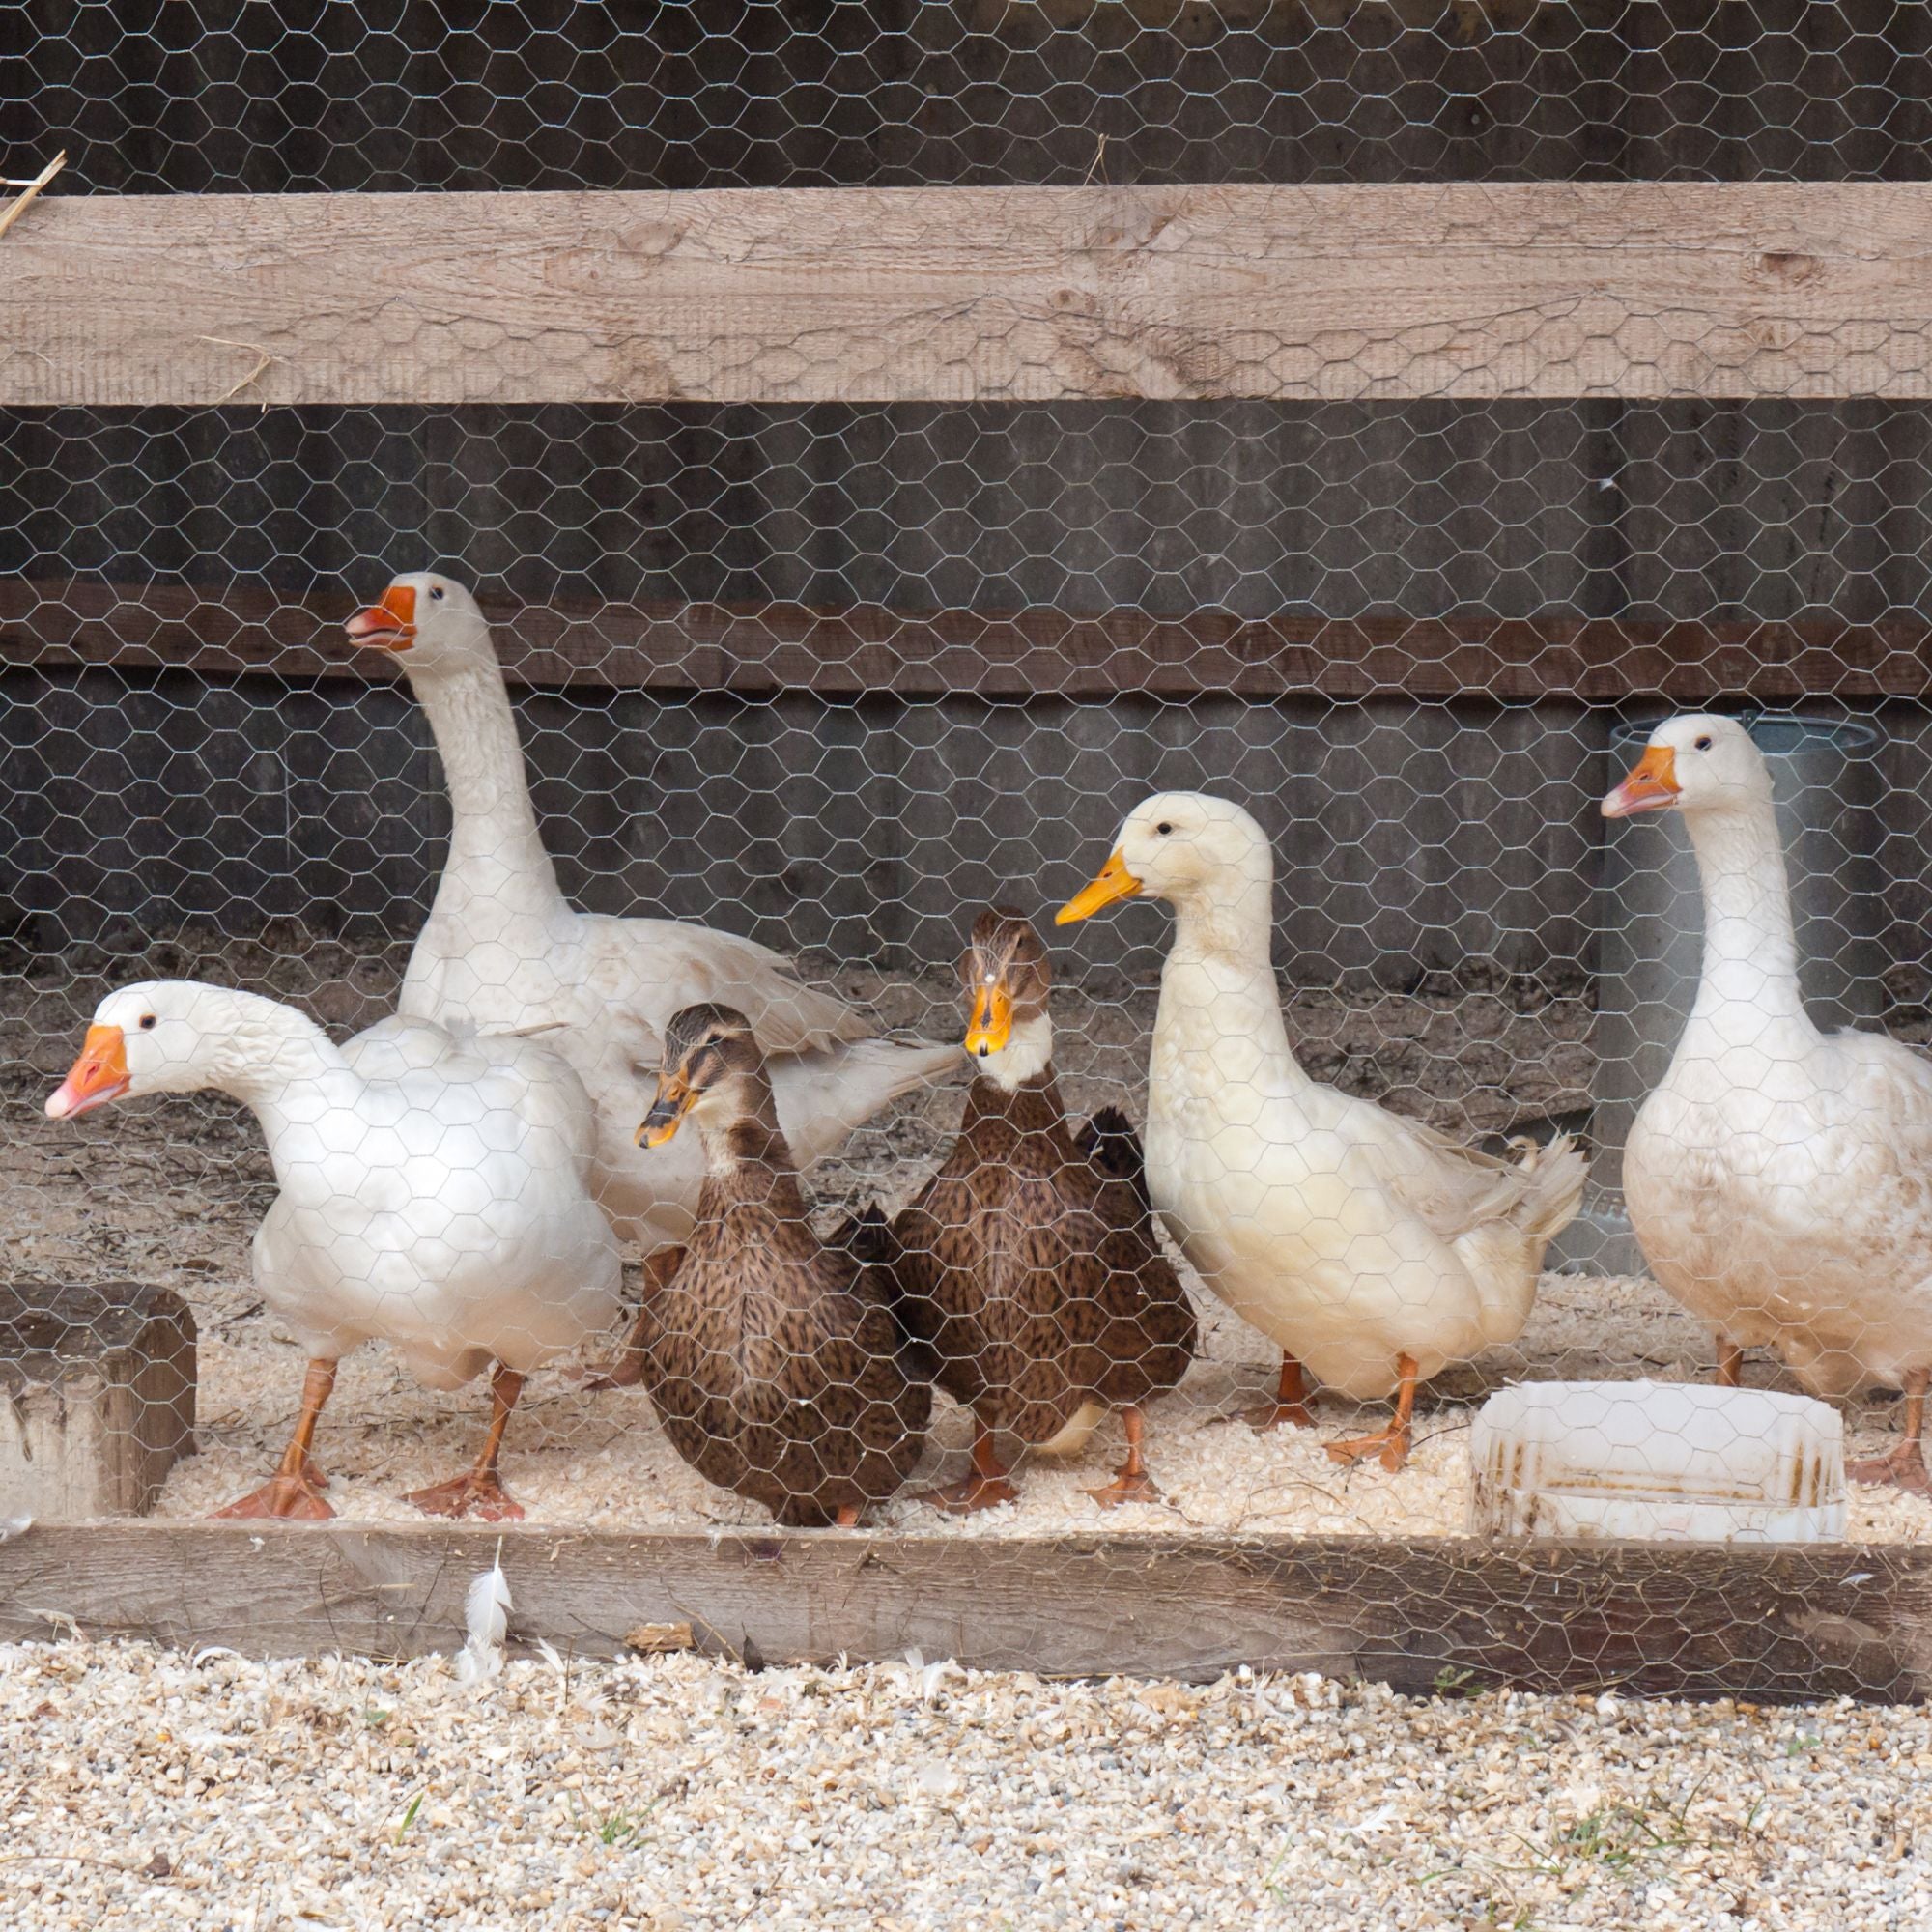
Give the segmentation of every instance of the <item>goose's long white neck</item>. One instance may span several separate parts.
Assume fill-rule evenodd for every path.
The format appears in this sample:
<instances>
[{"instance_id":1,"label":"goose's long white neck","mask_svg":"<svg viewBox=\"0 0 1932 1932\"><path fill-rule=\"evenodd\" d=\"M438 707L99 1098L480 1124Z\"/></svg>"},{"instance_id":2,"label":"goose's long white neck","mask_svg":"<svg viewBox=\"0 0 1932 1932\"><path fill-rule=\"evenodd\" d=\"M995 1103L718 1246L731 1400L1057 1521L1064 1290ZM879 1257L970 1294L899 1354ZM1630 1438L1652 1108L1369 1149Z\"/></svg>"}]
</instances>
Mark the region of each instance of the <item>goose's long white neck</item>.
<instances>
[{"instance_id":1,"label":"goose's long white neck","mask_svg":"<svg viewBox=\"0 0 1932 1932\"><path fill-rule=\"evenodd\" d=\"M292 1008L258 996L233 991L206 1001L202 1021L209 1042L200 1084L226 1094L249 1107L260 1121L273 1156L278 1142L288 1129L314 1118L321 1104L345 1099L359 1084L339 1051L320 1027Z\"/></svg>"},{"instance_id":2,"label":"goose's long white neck","mask_svg":"<svg viewBox=\"0 0 1932 1932\"><path fill-rule=\"evenodd\" d=\"M542 841L526 781L524 755L506 688L493 656L489 662L413 670L411 684L428 718L442 761L452 807L451 852L437 897L462 893L488 897L504 911L546 917L563 907L552 861Z\"/></svg>"},{"instance_id":3,"label":"goose's long white neck","mask_svg":"<svg viewBox=\"0 0 1932 1932\"><path fill-rule=\"evenodd\" d=\"M1768 800L1757 806L1686 812L1685 816L1699 870L1705 919L1702 975L1692 1021L1715 1021L1728 1009L1747 1008L1758 1021L1793 1022L1808 1027L1803 1005L1786 868L1773 808Z\"/></svg>"}]
</instances>

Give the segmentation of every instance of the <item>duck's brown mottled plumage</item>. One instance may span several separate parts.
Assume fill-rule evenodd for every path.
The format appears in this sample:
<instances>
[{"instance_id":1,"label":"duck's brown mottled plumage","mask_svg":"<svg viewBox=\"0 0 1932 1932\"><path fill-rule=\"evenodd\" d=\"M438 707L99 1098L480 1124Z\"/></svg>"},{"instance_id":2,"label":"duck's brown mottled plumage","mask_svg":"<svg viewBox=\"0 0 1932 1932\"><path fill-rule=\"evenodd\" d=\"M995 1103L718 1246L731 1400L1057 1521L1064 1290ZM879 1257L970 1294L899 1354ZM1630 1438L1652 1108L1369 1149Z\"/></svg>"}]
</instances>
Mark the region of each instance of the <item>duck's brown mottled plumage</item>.
<instances>
[{"instance_id":1,"label":"duck's brown mottled plumage","mask_svg":"<svg viewBox=\"0 0 1932 1932\"><path fill-rule=\"evenodd\" d=\"M667 1033L666 1068L690 1071L701 1103L693 1114L705 1140L707 1167L695 1225L675 1273L644 1305L634 1340L646 1387L668 1439L687 1463L713 1483L769 1507L781 1525L815 1527L895 1492L920 1458L929 1415L931 1390L910 1371L881 1283L842 1246L821 1243L810 1225L809 1211L749 1028L729 1009L698 1007L677 1016Z\"/></svg>"},{"instance_id":2,"label":"duck's brown mottled plumage","mask_svg":"<svg viewBox=\"0 0 1932 1932\"><path fill-rule=\"evenodd\" d=\"M991 1429L1008 1430L1029 1444L1050 1441L1087 1403L1135 1407L1177 1384L1192 1360L1198 1324L1184 1289L1159 1250L1141 1188L1139 1144L1123 1118L1110 1110L1073 1136L1049 1065L1010 1087L981 1073L969 1090L961 1130L942 1169L893 1225L892 1266L900 1326L934 1351L939 1384ZM1044 1020L1047 968L1037 937L1018 914L982 914L961 969L970 989L994 978L1008 987L1017 1018Z\"/></svg>"},{"instance_id":3,"label":"duck's brown mottled plumage","mask_svg":"<svg viewBox=\"0 0 1932 1932\"><path fill-rule=\"evenodd\" d=\"M1192 1359L1198 1324L1184 1290L1157 1246L1130 1180L1102 1175L1075 1144L1051 1072L1007 1092L985 1077L972 1083L960 1134L943 1169L894 1224L894 1265L899 1322L936 1354L938 1384L987 1423L1034 1444L1052 1439L1090 1400L1117 1406L1139 1405L1178 1384Z\"/></svg>"}]
</instances>

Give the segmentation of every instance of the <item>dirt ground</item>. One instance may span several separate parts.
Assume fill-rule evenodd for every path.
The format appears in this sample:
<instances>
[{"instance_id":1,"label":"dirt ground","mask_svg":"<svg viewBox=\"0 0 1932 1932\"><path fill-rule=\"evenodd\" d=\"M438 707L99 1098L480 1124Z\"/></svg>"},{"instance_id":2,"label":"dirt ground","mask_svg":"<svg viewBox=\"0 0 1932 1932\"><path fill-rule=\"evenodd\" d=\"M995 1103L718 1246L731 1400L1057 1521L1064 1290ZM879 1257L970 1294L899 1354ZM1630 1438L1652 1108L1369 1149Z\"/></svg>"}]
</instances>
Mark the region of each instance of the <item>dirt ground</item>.
<instances>
[{"instance_id":1,"label":"dirt ground","mask_svg":"<svg viewBox=\"0 0 1932 1932\"><path fill-rule=\"evenodd\" d=\"M389 1010L407 949L395 944L349 945L284 924L243 941L190 928L122 954L82 947L0 977L0 1226L7 1277L60 1282L131 1278L172 1286L192 1304L201 1329L199 1454L178 1466L159 1504L162 1515L201 1515L258 1483L287 1437L302 1373L296 1350L263 1310L248 1274L248 1242L275 1186L253 1119L218 1095L127 1103L69 1124L46 1122L40 1102L70 1064L94 1005L109 985L148 977L203 977L293 1001L343 1037ZM1257 1434L1236 1418L1272 1379L1269 1345L1203 1293L1204 1358L1150 1418L1150 1458L1166 1501L1111 1513L1105 1526L1456 1535L1465 1524L1470 1407L1492 1389L1520 1378L1694 1378L1709 1369L1709 1339L1648 1281L1550 1274L1520 1342L1438 1378L1421 1406L1418 1449L1406 1471L1338 1470L1321 1445L1360 1419L1350 1404L1320 1399L1318 1431ZM1495 993L1349 1000L1334 992L1285 989L1291 1028L1313 1073L1460 1134L1495 1135L1585 1106L1593 1073L1586 1003ZM575 1367L534 1380L509 1436L505 1479L533 1520L615 1526L693 1526L763 1520L763 1512L705 1484L668 1449L640 1391L584 1393ZM485 1414L480 1388L445 1397L418 1388L386 1350L371 1348L346 1363L318 1444L338 1512L352 1518L411 1520L402 1493L460 1468L474 1452ZM959 1090L939 1091L874 1122L809 1178L827 1222L876 1197L892 1208L924 1179L957 1123ZM1141 1118L1152 988L1112 1001L1056 992L1057 1058L1070 1109L1118 1103ZM1077 1460L1025 1464L1020 1502L957 1525L960 1535L1024 1536L1103 1520L1082 1490L1104 1481L1121 1451L1111 1421ZM825 977L890 1023L947 1037L959 1027L950 974L893 977L839 970ZM1854 1539L1917 1539L1932 1520L1927 1506L1888 1492L1854 1492ZM942 1399L922 1480L958 1472L969 1438L966 1416ZM1882 1396L1848 1414L1851 1446L1866 1454L1890 1446L1896 1405ZM903 1499L879 1515L886 1524L934 1519ZM1776 1365L1760 1361L1749 1378L1776 1385Z\"/></svg>"}]
</instances>

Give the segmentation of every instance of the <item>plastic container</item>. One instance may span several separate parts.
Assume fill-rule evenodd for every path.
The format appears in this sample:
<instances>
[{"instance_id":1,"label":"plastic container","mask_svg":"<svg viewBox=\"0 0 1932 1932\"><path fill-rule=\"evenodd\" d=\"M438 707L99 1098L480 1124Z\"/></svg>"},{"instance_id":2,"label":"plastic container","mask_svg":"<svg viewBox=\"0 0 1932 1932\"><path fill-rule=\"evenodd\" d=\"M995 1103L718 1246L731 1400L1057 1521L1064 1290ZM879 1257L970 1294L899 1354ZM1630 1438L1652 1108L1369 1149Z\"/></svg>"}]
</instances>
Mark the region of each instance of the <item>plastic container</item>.
<instances>
[{"instance_id":1,"label":"plastic container","mask_svg":"<svg viewBox=\"0 0 1932 1932\"><path fill-rule=\"evenodd\" d=\"M1812 1398L1766 1391L1646 1381L1555 1382L1519 1385L1492 1395L1474 1421L1471 1447L1470 1530L1481 1537L1723 1543L1814 1543L1842 1541L1847 1520L1842 1424L1835 1409Z\"/></svg>"}]
</instances>

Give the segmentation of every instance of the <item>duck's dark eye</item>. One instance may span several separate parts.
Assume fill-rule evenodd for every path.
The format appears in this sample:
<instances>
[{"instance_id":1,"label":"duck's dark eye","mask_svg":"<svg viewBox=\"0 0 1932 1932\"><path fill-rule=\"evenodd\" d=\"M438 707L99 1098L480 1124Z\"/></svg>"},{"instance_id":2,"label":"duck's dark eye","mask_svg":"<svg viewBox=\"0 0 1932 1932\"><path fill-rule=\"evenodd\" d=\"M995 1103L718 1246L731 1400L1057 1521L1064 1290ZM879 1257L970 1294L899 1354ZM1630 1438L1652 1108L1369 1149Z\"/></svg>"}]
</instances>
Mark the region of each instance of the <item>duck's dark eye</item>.
<instances>
[{"instance_id":1,"label":"duck's dark eye","mask_svg":"<svg viewBox=\"0 0 1932 1932\"><path fill-rule=\"evenodd\" d=\"M445 594L443 587L440 586L432 586L430 590L431 601L442 601Z\"/></svg>"},{"instance_id":2,"label":"duck's dark eye","mask_svg":"<svg viewBox=\"0 0 1932 1932\"><path fill-rule=\"evenodd\" d=\"M1170 836L1174 829L1171 823L1163 822L1157 825L1157 833L1163 837Z\"/></svg>"},{"instance_id":3,"label":"duck's dark eye","mask_svg":"<svg viewBox=\"0 0 1932 1932\"><path fill-rule=\"evenodd\" d=\"M144 1015L139 1022L140 1029L145 1031L154 1029L156 1024L156 1015L150 1013Z\"/></svg>"},{"instance_id":4,"label":"duck's dark eye","mask_svg":"<svg viewBox=\"0 0 1932 1932\"><path fill-rule=\"evenodd\" d=\"M1698 737L1694 742L1694 749L1701 751L1711 750L1714 742L1709 734Z\"/></svg>"}]
</instances>

